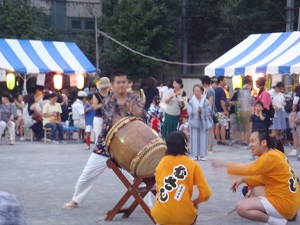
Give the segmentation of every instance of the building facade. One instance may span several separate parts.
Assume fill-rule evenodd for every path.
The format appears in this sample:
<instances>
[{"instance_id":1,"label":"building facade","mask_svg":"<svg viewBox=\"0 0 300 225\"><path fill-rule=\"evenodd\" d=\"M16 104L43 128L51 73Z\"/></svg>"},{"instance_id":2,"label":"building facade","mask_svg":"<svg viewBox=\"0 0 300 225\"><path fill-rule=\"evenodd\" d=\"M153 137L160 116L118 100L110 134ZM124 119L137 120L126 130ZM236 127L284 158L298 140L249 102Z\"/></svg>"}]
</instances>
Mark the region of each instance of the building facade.
<instances>
[{"instance_id":1,"label":"building facade","mask_svg":"<svg viewBox=\"0 0 300 225\"><path fill-rule=\"evenodd\" d=\"M102 16L102 0L31 0L30 2L32 6L40 8L47 14L51 16L53 27L57 31L62 34L69 35L75 35L79 32L93 33L95 29L95 18L98 18Z\"/></svg>"}]
</instances>

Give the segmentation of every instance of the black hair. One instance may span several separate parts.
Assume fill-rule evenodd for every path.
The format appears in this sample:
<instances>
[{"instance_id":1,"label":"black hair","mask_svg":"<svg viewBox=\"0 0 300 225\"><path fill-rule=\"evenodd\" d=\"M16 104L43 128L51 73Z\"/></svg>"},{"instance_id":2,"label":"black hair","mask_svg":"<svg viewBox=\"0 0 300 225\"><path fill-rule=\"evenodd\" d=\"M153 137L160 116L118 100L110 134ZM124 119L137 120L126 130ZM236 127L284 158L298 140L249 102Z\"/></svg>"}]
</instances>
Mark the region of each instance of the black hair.
<instances>
[{"instance_id":1,"label":"black hair","mask_svg":"<svg viewBox=\"0 0 300 225\"><path fill-rule=\"evenodd\" d=\"M45 92L43 98L43 100L49 100L50 98L50 93L49 92Z\"/></svg>"},{"instance_id":2,"label":"black hair","mask_svg":"<svg viewBox=\"0 0 300 225\"><path fill-rule=\"evenodd\" d=\"M146 82L146 84L147 88L152 89L156 88L157 82L155 78L153 77L149 77Z\"/></svg>"},{"instance_id":3,"label":"black hair","mask_svg":"<svg viewBox=\"0 0 300 225\"><path fill-rule=\"evenodd\" d=\"M219 76L217 79L217 84L218 84L225 79L225 76Z\"/></svg>"},{"instance_id":4,"label":"black hair","mask_svg":"<svg viewBox=\"0 0 300 225\"><path fill-rule=\"evenodd\" d=\"M283 82L278 82L276 85L277 88L281 88L285 87Z\"/></svg>"},{"instance_id":5,"label":"black hair","mask_svg":"<svg viewBox=\"0 0 300 225\"><path fill-rule=\"evenodd\" d=\"M57 101L58 103L62 103L63 101L63 96L62 95L58 95L57 97Z\"/></svg>"},{"instance_id":6,"label":"black hair","mask_svg":"<svg viewBox=\"0 0 300 225\"><path fill-rule=\"evenodd\" d=\"M168 89L173 88L173 85L174 79L171 79L168 84Z\"/></svg>"},{"instance_id":7,"label":"black hair","mask_svg":"<svg viewBox=\"0 0 300 225\"><path fill-rule=\"evenodd\" d=\"M276 136L271 136L270 139L271 143L271 147L272 149L276 149L282 152L283 154L284 152L284 146L281 140Z\"/></svg>"},{"instance_id":8,"label":"black hair","mask_svg":"<svg viewBox=\"0 0 300 225\"><path fill-rule=\"evenodd\" d=\"M262 106L263 109L264 107L264 106L262 102L261 101L258 101L254 104L257 105L257 104Z\"/></svg>"},{"instance_id":9,"label":"black hair","mask_svg":"<svg viewBox=\"0 0 300 225\"><path fill-rule=\"evenodd\" d=\"M187 145L188 141L186 136L183 132L179 131L175 131L173 132L168 134L166 138L166 140L167 150L166 155L171 155L175 156L180 155L185 155L187 152Z\"/></svg>"},{"instance_id":10,"label":"black hair","mask_svg":"<svg viewBox=\"0 0 300 225\"><path fill-rule=\"evenodd\" d=\"M155 106L158 106L160 102L160 100L159 96L154 96L152 100L153 101L155 102Z\"/></svg>"},{"instance_id":11,"label":"black hair","mask_svg":"<svg viewBox=\"0 0 300 225\"><path fill-rule=\"evenodd\" d=\"M270 148L271 148L271 141L270 136L268 132L269 131L263 130L259 130L255 131L258 132L258 136L259 142L263 142L261 141L266 140L267 144L267 147Z\"/></svg>"},{"instance_id":12,"label":"black hair","mask_svg":"<svg viewBox=\"0 0 300 225\"><path fill-rule=\"evenodd\" d=\"M300 85L297 85L295 88L294 92L296 93L296 96L300 97Z\"/></svg>"},{"instance_id":13,"label":"black hair","mask_svg":"<svg viewBox=\"0 0 300 225\"><path fill-rule=\"evenodd\" d=\"M92 100L93 98L93 94L88 94L87 98L85 99L88 100Z\"/></svg>"},{"instance_id":14,"label":"black hair","mask_svg":"<svg viewBox=\"0 0 300 225\"><path fill-rule=\"evenodd\" d=\"M211 83L211 78L210 77L206 75L206 76L201 77L200 79L203 84L205 84L210 85Z\"/></svg>"},{"instance_id":15,"label":"black hair","mask_svg":"<svg viewBox=\"0 0 300 225\"><path fill-rule=\"evenodd\" d=\"M181 78L175 78L177 79L173 80L181 86L181 89L184 87L183 82Z\"/></svg>"},{"instance_id":16,"label":"black hair","mask_svg":"<svg viewBox=\"0 0 300 225\"><path fill-rule=\"evenodd\" d=\"M89 89L93 88L97 88L96 84L93 82L91 82L88 87Z\"/></svg>"},{"instance_id":17,"label":"black hair","mask_svg":"<svg viewBox=\"0 0 300 225\"><path fill-rule=\"evenodd\" d=\"M11 102L13 102L13 99L10 93L8 92L3 92L2 94L2 98L3 97L9 98L7 99Z\"/></svg>"},{"instance_id":18,"label":"black hair","mask_svg":"<svg viewBox=\"0 0 300 225\"><path fill-rule=\"evenodd\" d=\"M126 77L128 80L128 77L126 73L124 71L120 70L115 70L112 74L112 79L114 82L115 77L127 76Z\"/></svg>"},{"instance_id":19,"label":"black hair","mask_svg":"<svg viewBox=\"0 0 300 225\"><path fill-rule=\"evenodd\" d=\"M187 115L183 115L182 118L183 120L183 118L188 119L190 117Z\"/></svg>"},{"instance_id":20,"label":"black hair","mask_svg":"<svg viewBox=\"0 0 300 225\"><path fill-rule=\"evenodd\" d=\"M18 100L19 95L23 95L21 93L17 92L16 92L13 97L14 99Z\"/></svg>"},{"instance_id":21,"label":"black hair","mask_svg":"<svg viewBox=\"0 0 300 225\"><path fill-rule=\"evenodd\" d=\"M49 96L49 98L57 97L58 96L56 92L52 92Z\"/></svg>"}]
</instances>

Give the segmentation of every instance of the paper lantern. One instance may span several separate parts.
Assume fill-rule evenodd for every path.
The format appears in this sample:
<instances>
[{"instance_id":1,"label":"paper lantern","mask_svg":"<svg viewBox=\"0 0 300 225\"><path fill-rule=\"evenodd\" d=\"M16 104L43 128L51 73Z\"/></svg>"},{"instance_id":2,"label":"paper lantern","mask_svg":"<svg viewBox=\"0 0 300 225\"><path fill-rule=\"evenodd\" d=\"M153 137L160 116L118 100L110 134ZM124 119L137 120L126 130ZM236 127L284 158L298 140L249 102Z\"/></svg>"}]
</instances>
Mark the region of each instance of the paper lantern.
<instances>
[{"instance_id":1,"label":"paper lantern","mask_svg":"<svg viewBox=\"0 0 300 225\"><path fill-rule=\"evenodd\" d=\"M62 88L62 75L60 74L56 74L55 76L54 74L53 80L54 86L56 90L61 90Z\"/></svg>"},{"instance_id":2,"label":"paper lantern","mask_svg":"<svg viewBox=\"0 0 300 225\"><path fill-rule=\"evenodd\" d=\"M84 78L83 74L77 74L77 88L79 89L83 89L84 87Z\"/></svg>"},{"instance_id":3,"label":"paper lantern","mask_svg":"<svg viewBox=\"0 0 300 225\"><path fill-rule=\"evenodd\" d=\"M15 88L15 84L16 80L15 75L13 73L9 73L8 75L7 73L6 81L7 87L9 90L13 90Z\"/></svg>"},{"instance_id":4,"label":"paper lantern","mask_svg":"<svg viewBox=\"0 0 300 225\"><path fill-rule=\"evenodd\" d=\"M240 75L234 75L232 78L233 90L237 89L235 88L240 88L241 90L242 86L242 76Z\"/></svg>"}]
</instances>

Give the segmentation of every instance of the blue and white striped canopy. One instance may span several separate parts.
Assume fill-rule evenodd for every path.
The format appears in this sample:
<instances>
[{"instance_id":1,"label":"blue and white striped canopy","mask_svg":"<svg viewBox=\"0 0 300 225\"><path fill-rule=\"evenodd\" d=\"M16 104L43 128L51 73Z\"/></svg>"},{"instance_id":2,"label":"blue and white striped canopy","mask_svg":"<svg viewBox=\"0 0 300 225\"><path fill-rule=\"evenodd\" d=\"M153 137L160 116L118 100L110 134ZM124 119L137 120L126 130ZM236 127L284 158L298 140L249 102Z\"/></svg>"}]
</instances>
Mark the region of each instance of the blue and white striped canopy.
<instances>
[{"instance_id":1,"label":"blue and white striped canopy","mask_svg":"<svg viewBox=\"0 0 300 225\"><path fill-rule=\"evenodd\" d=\"M15 72L33 74L52 72L56 72L68 74L81 73L86 73L84 72L92 73L96 71L96 69L78 47L75 43L67 42L53 42L47 41L27 40L5 39L0 39L0 68L8 71Z\"/></svg>"},{"instance_id":2,"label":"blue and white striped canopy","mask_svg":"<svg viewBox=\"0 0 300 225\"><path fill-rule=\"evenodd\" d=\"M250 75L262 73L265 74L286 74L284 73L293 74L291 73L300 74L300 31L296 32L275 33L267 34L257 34L251 35L246 39L229 51L207 66L205 68L205 74L212 77L217 76Z\"/></svg>"}]
</instances>

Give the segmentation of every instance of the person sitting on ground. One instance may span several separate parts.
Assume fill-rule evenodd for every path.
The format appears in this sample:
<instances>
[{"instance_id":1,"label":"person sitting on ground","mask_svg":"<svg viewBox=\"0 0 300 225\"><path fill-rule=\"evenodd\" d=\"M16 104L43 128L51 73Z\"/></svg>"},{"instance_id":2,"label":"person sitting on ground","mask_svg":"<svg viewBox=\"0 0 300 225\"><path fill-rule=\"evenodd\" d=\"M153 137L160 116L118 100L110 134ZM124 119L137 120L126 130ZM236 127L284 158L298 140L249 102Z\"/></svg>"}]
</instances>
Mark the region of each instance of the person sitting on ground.
<instances>
[{"instance_id":1,"label":"person sitting on ground","mask_svg":"<svg viewBox=\"0 0 300 225\"><path fill-rule=\"evenodd\" d=\"M246 177L236 180L230 189L235 192L239 185L243 183L255 188L259 186L265 186L265 196L259 194L259 197L246 198L238 202L236 206L237 213L242 217L256 221L265 222L271 225L287 225L287 219L293 218L299 209L300 205L300 181L283 152L271 149L271 140L267 131L258 130L251 134L249 146L253 155L258 156L258 160L245 164L241 164L216 160L212 161L212 166L217 167L227 167L227 172L230 174L242 175Z\"/></svg>"},{"instance_id":2,"label":"person sitting on ground","mask_svg":"<svg viewBox=\"0 0 300 225\"><path fill-rule=\"evenodd\" d=\"M166 155L160 162L156 168L157 200L154 206L151 210L151 214L157 224L177 224L186 225L195 224L198 212L198 204L208 201L212 193L199 164L191 159L186 155L187 151L187 137L182 131L176 131L167 135L166 141L167 149ZM192 201L193 185L197 186L199 195Z\"/></svg>"}]
</instances>

